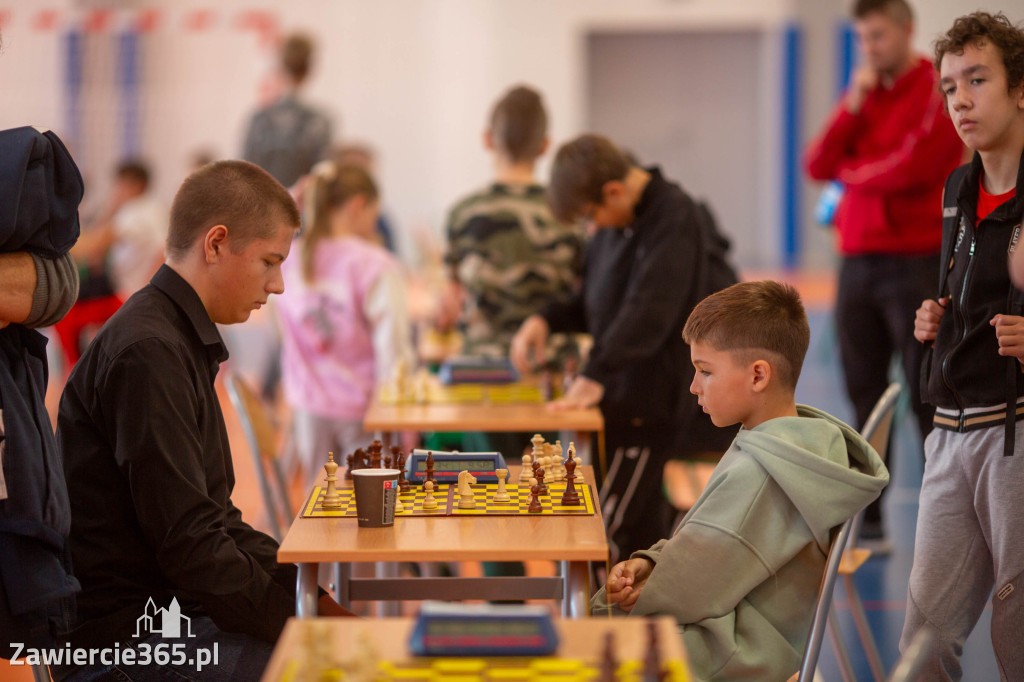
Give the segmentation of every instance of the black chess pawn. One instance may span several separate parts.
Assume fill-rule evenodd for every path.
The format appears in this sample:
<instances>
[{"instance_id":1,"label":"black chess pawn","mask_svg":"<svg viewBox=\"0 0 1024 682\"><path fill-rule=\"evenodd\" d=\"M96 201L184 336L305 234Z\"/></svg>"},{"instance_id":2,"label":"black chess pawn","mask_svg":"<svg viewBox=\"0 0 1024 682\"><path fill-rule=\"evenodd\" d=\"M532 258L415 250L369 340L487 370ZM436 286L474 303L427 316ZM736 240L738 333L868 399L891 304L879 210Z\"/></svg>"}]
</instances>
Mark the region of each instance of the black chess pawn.
<instances>
[{"instance_id":1,"label":"black chess pawn","mask_svg":"<svg viewBox=\"0 0 1024 682\"><path fill-rule=\"evenodd\" d=\"M653 620L646 623L648 646L644 656L641 682L661 682L667 678L667 674L662 668L659 642L658 640L657 625Z\"/></svg>"},{"instance_id":2,"label":"black chess pawn","mask_svg":"<svg viewBox=\"0 0 1024 682\"><path fill-rule=\"evenodd\" d=\"M538 480L534 478L534 484L530 487L531 496L528 508L528 513L541 513L543 510L543 506L539 499L540 490L539 486L540 484Z\"/></svg>"},{"instance_id":3,"label":"black chess pawn","mask_svg":"<svg viewBox=\"0 0 1024 682\"><path fill-rule=\"evenodd\" d=\"M354 454L348 454L345 459L346 459L347 468L344 477L347 481L352 479L352 475L354 459Z\"/></svg>"},{"instance_id":4,"label":"black chess pawn","mask_svg":"<svg viewBox=\"0 0 1024 682\"><path fill-rule=\"evenodd\" d=\"M539 489L539 494L545 495L550 492L544 483L544 472L539 462L535 461L532 464L532 477L537 480L537 484Z\"/></svg>"},{"instance_id":5,"label":"black chess pawn","mask_svg":"<svg viewBox=\"0 0 1024 682\"><path fill-rule=\"evenodd\" d=\"M614 635L612 631L607 631L604 636L604 641L601 656L599 682L617 682L618 678L618 662L615 656L614 645Z\"/></svg>"},{"instance_id":6,"label":"black chess pawn","mask_svg":"<svg viewBox=\"0 0 1024 682\"><path fill-rule=\"evenodd\" d=\"M367 468L368 464L367 453L361 448L357 448L354 454L353 462L355 470Z\"/></svg>"}]
</instances>

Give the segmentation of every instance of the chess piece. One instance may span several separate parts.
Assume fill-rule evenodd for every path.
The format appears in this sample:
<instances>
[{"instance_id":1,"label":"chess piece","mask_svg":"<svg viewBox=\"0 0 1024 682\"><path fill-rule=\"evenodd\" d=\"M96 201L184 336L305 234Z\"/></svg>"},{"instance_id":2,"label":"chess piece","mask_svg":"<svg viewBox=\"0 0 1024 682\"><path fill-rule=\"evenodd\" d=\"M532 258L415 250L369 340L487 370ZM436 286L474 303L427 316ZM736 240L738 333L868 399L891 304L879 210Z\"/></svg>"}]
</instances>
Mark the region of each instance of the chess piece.
<instances>
[{"instance_id":1,"label":"chess piece","mask_svg":"<svg viewBox=\"0 0 1024 682\"><path fill-rule=\"evenodd\" d=\"M496 469L496 474L498 482L498 487L496 492L492 499L496 502L510 502L510 497L506 488L506 480L508 476L508 469Z\"/></svg>"},{"instance_id":2,"label":"chess piece","mask_svg":"<svg viewBox=\"0 0 1024 682\"><path fill-rule=\"evenodd\" d=\"M381 465L382 459L381 454L383 447L383 443L378 439L376 439L370 444L369 449L371 462L370 464L371 468L382 468Z\"/></svg>"},{"instance_id":3,"label":"chess piece","mask_svg":"<svg viewBox=\"0 0 1024 682\"><path fill-rule=\"evenodd\" d=\"M416 374L413 382L412 401L418 404L425 404L429 402L430 396L430 376L429 371L425 368L421 368Z\"/></svg>"},{"instance_id":4,"label":"chess piece","mask_svg":"<svg viewBox=\"0 0 1024 682\"><path fill-rule=\"evenodd\" d=\"M354 459L354 454L350 454L346 456L347 469L346 467L345 480L352 480L352 475Z\"/></svg>"},{"instance_id":5,"label":"chess piece","mask_svg":"<svg viewBox=\"0 0 1024 682\"><path fill-rule=\"evenodd\" d=\"M532 469L532 456L528 453L524 453L522 459L522 466L520 472L519 482L528 484L531 477Z\"/></svg>"},{"instance_id":6,"label":"chess piece","mask_svg":"<svg viewBox=\"0 0 1024 682\"><path fill-rule=\"evenodd\" d=\"M341 507L341 501L336 486L338 464L334 460L333 452L329 452L328 462L324 466L326 473L326 490L325 495L321 503L322 508L327 509L337 509Z\"/></svg>"},{"instance_id":7,"label":"chess piece","mask_svg":"<svg viewBox=\"0 0 1024 682\"><path fill-rule=\"evenodd\" d=\"M391 450L395 467L399 470L398 483L400 493L407 493L410 489L410 485L405 476L406 456L398 445L392 446Z\"/></svg>"},{"instance_id":8,"label":"chess piece","mask_svg":"<svg viewBox=\"0 0 1024 682\"><path fill-rule=\"evenodd\" d=\"M553 483L555 479L553 468L553 457L546 453L551 449L549 445L545 443L544 448L545 454L541 459L542 466L544 474L544 484Z\"/></svg>"},{"instance_id":9,"label":"chess piece","mask_svg":"<svg viewBox=\"0 0 1024 682\"><path fill-rule=\"evenodd\" d=\"M403 358L399 358L393 365L391 380L391 389L395 403L403 403L409 401L408 380L408 368L407 361Z\"/></svg>"},{"instance_id":10,"label":"chess piece","mask_svg":"<svg viewBox=\"0 0 1024 682\"><path fill-rule=\"evenodd\" d=\"M433 482L436 489L436 483L434 479L434 459L432 453L429 450L425 463L425 482L428 481Z\"/></svg>"},{"instance_id":11,"label":"chess piece","mask_svg":"<svg viewBox=\"0 0 1024 682\"><path fill-rule=\"evenodd\" d=\"M539 494L545 495L549 492L544 480L544 471L541 463L535 460L533 464L533 478L537 479L537 484L539 488Z\"/></svg>"},{"instance_id":12,"label":"chess piece","mask_svg":"<svg viewBox=\"0 0 1024 682\"><path fill-rule=\"evenodd\" d=\"M566 484L566 488L560 503L563 506L577 506L581 504L581 500L575 488L574 482L576 477L575 475L576 463L573 458L566 463L567 475L565 480Z\"/></svg>"},{"instance_id":13,"label":"chess piece","mask_svg":"<svg viewBox=\"0 0 1024 682\"><path fill-rule=\"evenodd\" d=\"M467 470L459 471L458 480L458 491L459 499L457 505L460 509L470 509L475 508L474 492L469 484L475 484L478 480Z\"/></svg>"},{"instance_id":14,"label":"chess piece","mask_svg":"<svg viewBox=\"0 0 1024 682\"><path fill-rule=\"evenodd\" d=\"M568 453L568 457L575 460L578 466L580 462L576 457L576 451L575 446L573 441L570 441L569 446ZM577 474L576 482L580 484L586 483L585 482L582 469L581 468Z\"/></svg>"},{"instance_id":15,"label":"chess piece","mask_svg":"<svg viewBox=\"0 0 1024 682\"><path fill-rule=\"evenodd\" d=\"M396 514L400 513L404 511L404 505L402 501L400 496L400 492L396 492L395 501L395 512Z\"/></svg>"},{"instance_id":16,"label":"chess piece","mask_svg":"<svg viewBox=\"0 0 1024 682\"><path fill-rule=\"evenodd\" d=\"M422 505L423 510L429 511L437 509L438 505L433 493L434 489L434 482L429 480L424 483L425 496Z\"/></svg>"},{"instance_id":17,"label":"chess piece","mask_svg":"<svg viewBox=\"0 0 1024 682\"><path fill-rule=\"evenodd\" d=\"M564 481L566 476L566 468L564 463L563 450L560 440L557 440L553 448L553 454L554 458L553 462L555 469L555 480L558 482Z\"/></svg>"},{"instance_id":18,"label":"chess piece","mask_svg":"<svg viewBox=\"0 0 1024 682\"><path fill-rule=\"evenodd\" d=\"M599 682L616 682L618 679L618 662L615 656L614 645L614 635L612 631L607 631L604 636L604 642L601 655Z\"/></svg>"},{"instance_id":19,"label":"chess piece","mask_svg":"<svg viewBox=\"0 0 1024 682\"><path fill-rule=\"evenodd\" d=\"M642 674L641 678L642 682L661 682L667 678L667 674L662 668L660 650L656 623L649 620L646 624L648 646L646 650L643 662Z\"/></svg>"},{"instance_id":20,"label":"chess piece","mask_svg":"<svg viewBox=\"0 0 1024 682\"><path fill-rule=\"evenodd\" d=\"M388 469L392 468L391 466L392 462L392 458L390 454L385 454L383 457L383 464L384 468Z\"/></svg>"},{"instance_id":21,"label":"chess piece","mask_svg":"<svg viewBox=\"0 0 1024 682\"><path fill-rule=\"evenodd\" d=\"M539 498L540 491L538 479L532 478L530 482L531 484L530 490L531 496L528 508L528 513L540 513L544 510Z\"/></svg>"},{"instance_id":22,"label":"chess piece","mask_svg":"<svg viewBox=\"0 0 1024 682\"><path fill-rule=\"evenodd\" d=\"M367 456L365 451L361 448L357 448L353 456L354 470L366 468Z\"/></svg>"}]
</instances>

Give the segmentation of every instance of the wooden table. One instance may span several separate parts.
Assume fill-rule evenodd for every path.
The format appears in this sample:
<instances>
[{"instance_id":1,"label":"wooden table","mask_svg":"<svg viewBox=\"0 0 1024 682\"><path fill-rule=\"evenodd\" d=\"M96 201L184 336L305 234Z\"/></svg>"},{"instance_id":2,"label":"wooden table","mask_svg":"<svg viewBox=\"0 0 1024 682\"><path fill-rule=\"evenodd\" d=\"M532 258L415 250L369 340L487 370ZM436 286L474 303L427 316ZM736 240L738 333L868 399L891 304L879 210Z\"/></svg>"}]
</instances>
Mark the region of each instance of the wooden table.
<instances>
[{"instance_id":1,"label":"wooden table","mask_svg":"<svg viewBox=\"0 0 1024 682\"><path fill-rule=\"evenodd\" d=\"M361 653L365 655L366 649L358 649L368 641L382 659L397 664L413 660L407 648L414 618L372 619L319 618L311 620L291 619L285 627L262 678L262 682L279 682L294 677L296 669L315 655L309 648L318 646L338 663L345 664ZM686 669L686 656L676 622L668 616L649 620L631 618L590 618L575 620L554 620L560 642L555 657L585 660L594 666L601 660L606 632L614 635L614 652L619 661L642 661L647 651L647 623L653 621L658 633L660 657L663 663L676 662L673 679L690 679Z\"/></svg>"},{"instance_id":2,"label":"wooden table","mask_svg":"<svg viewBox=\"0 0 1024 682\"><path fill-rule=\"evenodd\" d=\"M596 434L598 461L602 471L606 471L604 448L604 420L599 408L551 411L542 403L418 404L403 404L387 405L374 401L370 406L364 418L364 430L368 432L427 431L468 431L523 432L533 433L564 430Z\"/></svg>"},{"instance_id":3,"label":"wooden table","mask_svg":"<svg viewBox=\"0 0 1024 682\"><path fill-rule=\"evenodd\" d=\"M553 560L560 563L559 577L496 577L350 578L345 571L336 577L340 603L347 605L351 600L486 599L562 599L563 615L574 617L589 615L589 561L607 562L608 546L599 504L594 515L554 516L547 515L446 517L397 517L392 528L360 528L354 517L312 518L296 517L277 551L280 563L299 563L297 591L297 615L304 618L316 615L318 566L323 562L416 562ZM584 466L585 482L593 487L593 467ZM520 466L510 466L510 481L518 481Z\"/></svg>"}]
</instances>

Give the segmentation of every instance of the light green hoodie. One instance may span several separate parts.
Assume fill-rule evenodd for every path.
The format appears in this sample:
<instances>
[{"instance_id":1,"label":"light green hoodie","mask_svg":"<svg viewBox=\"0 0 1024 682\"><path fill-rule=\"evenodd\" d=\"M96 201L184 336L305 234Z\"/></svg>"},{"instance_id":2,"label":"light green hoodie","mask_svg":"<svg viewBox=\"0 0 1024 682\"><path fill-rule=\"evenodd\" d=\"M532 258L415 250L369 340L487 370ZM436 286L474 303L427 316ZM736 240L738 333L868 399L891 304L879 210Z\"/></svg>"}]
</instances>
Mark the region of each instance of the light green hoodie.
<instances>
[{"instance_id":1,"label":"light green hoodie","mask_svg":"<svg viewBox=\"0 0 1024 682\"><path fill-rule=\"evenodd\" d=\"M739 433L714 472L705 490L671 538L633 555L647 557L656 564L631 612L635 615L672 615L680 623L691 669L698 680L785 680L797 670L806 642L830 543L830 532L876 498L888 482L888 473L879 456L855 430L824 412L798 404L798 417L776 418ZM594 612L608 611L603 588L594 598Z\"/></svg>"}]
</instances>

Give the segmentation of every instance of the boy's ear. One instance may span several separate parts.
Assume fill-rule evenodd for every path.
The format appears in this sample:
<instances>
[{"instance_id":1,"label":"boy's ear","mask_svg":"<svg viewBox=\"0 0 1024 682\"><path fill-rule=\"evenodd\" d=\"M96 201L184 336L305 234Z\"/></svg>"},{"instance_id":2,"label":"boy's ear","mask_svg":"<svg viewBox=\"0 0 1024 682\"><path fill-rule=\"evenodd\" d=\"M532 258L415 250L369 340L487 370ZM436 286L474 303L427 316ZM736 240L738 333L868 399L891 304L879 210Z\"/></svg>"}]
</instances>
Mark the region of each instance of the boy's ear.
<instances>
[{"instance_id":1,"label":"boy's ear","mask_svg":"<svg viewBox=\"0 0 1024 682\"><path fill-rule=\"evenodd\" d=\"M766 360L758 359L751 364L751 372L752 382L751 386L754 392L764 392L768 387L772 378L772 367Z\"/></svg>"},{"instance_id":2,"label":"boy's ear","mask_svg":"<svg viewBox=\"0 0 1024 682\"><path fill-rule=\"evenodd\" d=\"M489 128L484 130L483 135L483 142L485 149L492 152L495 151L495 147L494 143L493 134Z\"/></svg>"},{"instance_id":3,"label":"boy's ear","mask_svg":"<svg viewBox=\"0 0 1024 682\"><path fill-rule=\"evenodd\" d=\"M204 259L207 264L213 264L217 262L228 247L229 234L228 229L225 225L215 225L208 230L203 239Z\"/></svg>"}]
</instances>

